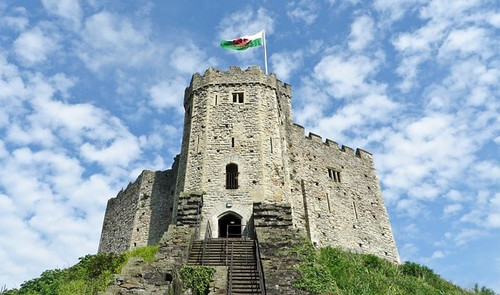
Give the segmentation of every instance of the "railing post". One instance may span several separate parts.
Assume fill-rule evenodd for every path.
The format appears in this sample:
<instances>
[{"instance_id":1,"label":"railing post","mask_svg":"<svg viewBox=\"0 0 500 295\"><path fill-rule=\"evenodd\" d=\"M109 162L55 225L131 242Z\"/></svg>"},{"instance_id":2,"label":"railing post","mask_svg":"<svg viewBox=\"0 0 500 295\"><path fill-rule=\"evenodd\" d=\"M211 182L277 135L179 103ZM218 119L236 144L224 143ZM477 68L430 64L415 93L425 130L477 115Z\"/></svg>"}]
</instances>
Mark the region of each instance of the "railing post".
<instances>
[{"instance_id":1,"label":"railing post","mask_svg":"<svg viewBox=\"0 0 500 295\"><path fill-rule=\"evenodd\" d=\"M261 265L261 260L259 246L259 245L256 232L254 229L254 237L255 253L255 257L257 265L256 266L258 271L259 279L259 285L261 290L261 294L264 295L267 293L265 287L265 281L262 264Z\"/></svg>"},{"instance_id":2,"label":"railing post","mask_svg":"<svg viewBox=\"0 0 500 295\"><path fill-rule=\"evenodd\" d=\"M234 245L235 244L231 243L231 247L230 262L228 269L228 295L231 295L232 293L232 288L233 264L233 259Z\"/></svg>"},{"instance_id":3,"label":"railing post","mask_svg":"<svg viewBox=\"0 0 500 295\"><path fill-rule=\"evenodd\" d=\"M201 265L204 265L204 258L206 250L206 245L207 247L208 240L211 236L211 230L210 221L208 221L205 233L205 237L204 237L202 250L201 257Z\"/></svg>"}]
</instances>

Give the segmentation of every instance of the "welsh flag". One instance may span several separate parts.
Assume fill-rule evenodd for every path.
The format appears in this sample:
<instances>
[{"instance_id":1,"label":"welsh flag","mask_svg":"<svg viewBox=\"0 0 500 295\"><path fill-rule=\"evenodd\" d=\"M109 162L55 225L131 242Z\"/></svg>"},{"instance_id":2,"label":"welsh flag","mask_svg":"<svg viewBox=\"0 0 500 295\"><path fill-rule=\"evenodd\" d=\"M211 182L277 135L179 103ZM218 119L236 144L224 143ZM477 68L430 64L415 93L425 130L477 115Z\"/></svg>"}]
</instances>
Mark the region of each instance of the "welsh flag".
<instances>
[{"instance_id":1,"label":"welsh flag","mask_svg":"<svg viewBox=\"0 0 500 295\"><path fill-rule=\"evenodd\" d=\"M263 31L261 31L255 34L239 37L235 39L227 41L221 41L220 44L222 48L226 49L241 50L245 50L251 47L254 47L261 46L263 41Z\"/></svg>"}]
</instances>

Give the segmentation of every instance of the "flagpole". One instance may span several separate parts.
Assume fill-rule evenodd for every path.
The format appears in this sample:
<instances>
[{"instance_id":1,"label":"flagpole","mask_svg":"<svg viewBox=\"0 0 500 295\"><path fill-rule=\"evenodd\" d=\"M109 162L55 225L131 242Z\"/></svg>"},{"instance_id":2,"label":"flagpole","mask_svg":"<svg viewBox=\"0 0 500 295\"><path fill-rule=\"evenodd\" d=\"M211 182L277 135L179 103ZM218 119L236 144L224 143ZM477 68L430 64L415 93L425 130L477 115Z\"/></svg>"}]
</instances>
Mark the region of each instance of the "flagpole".
<instances>
[{"instance_id":1,"label":"flagpole","mask_svg":"<svg viewBox=\"0 0 500 295\"><path fill-rule=\"evenodd\" d=\"M264 51L265 67L265 72L267 76L268 73L267 56L266 41L265 34L265 30L263 30L263 45Z\"/></svg>"}]
</instances>

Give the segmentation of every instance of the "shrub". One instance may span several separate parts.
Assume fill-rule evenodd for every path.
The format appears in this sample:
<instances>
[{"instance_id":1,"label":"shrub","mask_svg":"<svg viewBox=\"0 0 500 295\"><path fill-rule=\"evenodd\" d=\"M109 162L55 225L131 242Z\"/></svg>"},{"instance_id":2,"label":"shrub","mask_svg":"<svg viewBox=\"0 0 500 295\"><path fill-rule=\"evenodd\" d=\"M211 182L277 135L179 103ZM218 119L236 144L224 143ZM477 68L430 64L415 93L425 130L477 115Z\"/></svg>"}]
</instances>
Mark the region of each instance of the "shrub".
<instances>
[{"instance_id":1,"label":"shrub","mask_svg":"<svg viewBox=\"0 0 500 295\"><path fill-rule=\"evenodd\" d=\"M187 288L191 288L193 295L201 295L208 294L208 290L213 276L215 272L215 267L199 266L185 266L181 268L180 273L181 280L182 280Z\"/></svg>"}]
</instances>

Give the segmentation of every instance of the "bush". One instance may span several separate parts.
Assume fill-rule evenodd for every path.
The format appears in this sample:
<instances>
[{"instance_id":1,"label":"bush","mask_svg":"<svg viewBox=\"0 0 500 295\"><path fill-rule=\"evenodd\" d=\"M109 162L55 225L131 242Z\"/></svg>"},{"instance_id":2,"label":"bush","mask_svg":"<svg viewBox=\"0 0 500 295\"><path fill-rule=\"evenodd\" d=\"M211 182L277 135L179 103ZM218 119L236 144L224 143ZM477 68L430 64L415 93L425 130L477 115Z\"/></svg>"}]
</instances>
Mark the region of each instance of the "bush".
<instances>
[{"instance_id":1,"label":"bush","mask_svg":"<svg viewBox=\"0 0 500 295\"><path fill-rule=\"evenodd\" d=\"M215 272L215 267L199 266L185 266L181 268L180 273L181 280L184 282L185 287L191 288L193 295L203 295L208 294L208 290L213 276Z\"/></svg>"},{"instance_id":2,"label":"bush","mask_svg":"<svg viewBox=\"0 0 500 295\"><path fill-rule=\"evenodd\" d=\"M433 279L437 277L437 276L432 270L425 266L410 262L406 261L403 265L400 266L401 269L403 274L415 277L422 279L426 279L431 278Z\"/></svg>"},{"instance_id":3,"label":"bush","mask_svg":"<svg viewBox=\"0 0 500 295\"><path fill-rule=\"evenodd\" d=\"M159 246L149 246L134 249L133 251L122 254L99 253L94 255L87 255L80 258L78 263L66 269L62 270L56 269L43 272L39 278L32 279L25 282L17 289L8 290L4 287L0 289L0 295L79 295L96 294L100 291L104 291L111 281L114 273L119 273L130 257L139 257L151 262Z\"/></svg>"}]
</instances>

